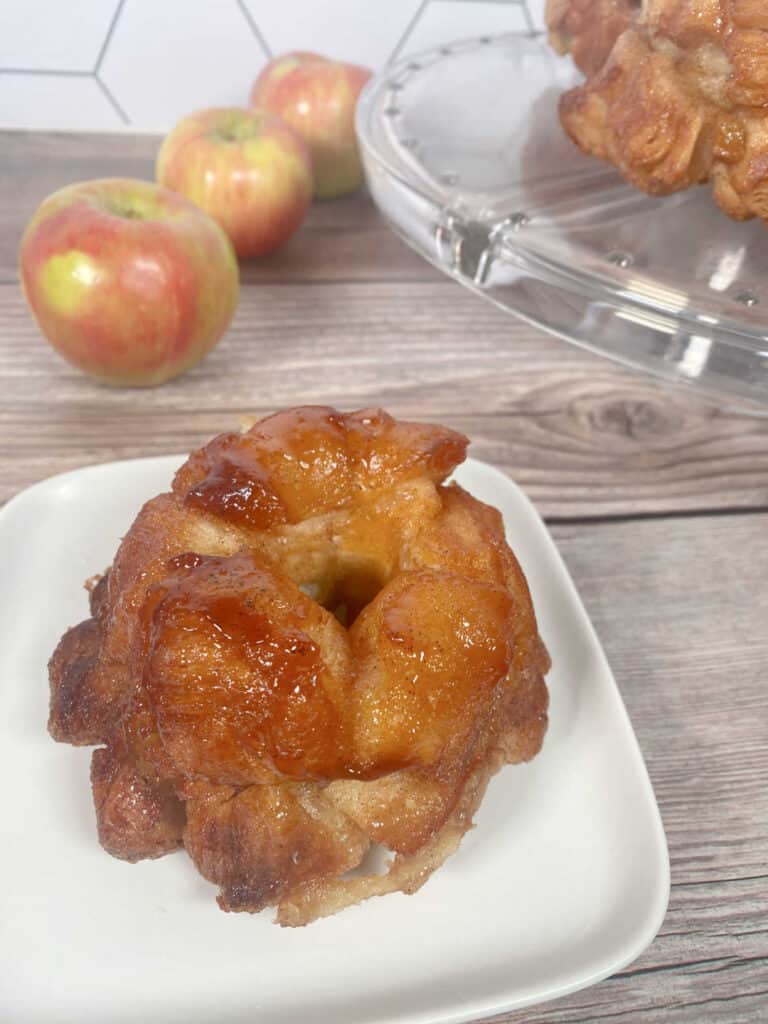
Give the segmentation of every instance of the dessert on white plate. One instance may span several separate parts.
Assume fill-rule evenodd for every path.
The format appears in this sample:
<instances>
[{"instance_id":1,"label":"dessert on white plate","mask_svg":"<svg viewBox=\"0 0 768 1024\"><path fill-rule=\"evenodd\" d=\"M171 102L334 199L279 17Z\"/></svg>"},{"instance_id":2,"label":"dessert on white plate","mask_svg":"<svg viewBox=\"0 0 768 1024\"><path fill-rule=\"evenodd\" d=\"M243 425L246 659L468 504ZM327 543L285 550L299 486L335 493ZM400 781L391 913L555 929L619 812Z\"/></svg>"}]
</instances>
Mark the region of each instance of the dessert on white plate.
<instances>
[{"instance_id":1,"label":"dessert on white plate","mask_svg":"<svg viewBox=\"0 0 768 1024\"><path fill-rule=\"evenodd\" d=\"M458 468L453 478L479 500L498 508L531 590L540 631L552 656L548 731L542 750L530 763L497 772L459 849L418 893L370 900L304 928L274 928L270 914L221 914L213 905L214 890L181 854L130 864L105 855L98 845L88 779L91 750L52 743L44 727L48 713L47 660L61 633L88 610L82 580L105 569L144 502L166 489L184 457L161 457L95 466L64 474L29 488L0 511L1 596L6 637L0 648L0 762L6 777L24 781L5 790L5 841L0 849L4 1013L19 1024L98 1024L105 1019L123 1024L153 1017L175 1024L222 1019L234 1024L258 1016L263 1024L288 1024L310 1018L323 1024L455 1024L565 994L622 969L652 940L663 918L668 895L669 867L663 830L645 767L611 673L589 620L546 528L523 493L501 472L470 458Z\"/></svg>"}]
</instances>

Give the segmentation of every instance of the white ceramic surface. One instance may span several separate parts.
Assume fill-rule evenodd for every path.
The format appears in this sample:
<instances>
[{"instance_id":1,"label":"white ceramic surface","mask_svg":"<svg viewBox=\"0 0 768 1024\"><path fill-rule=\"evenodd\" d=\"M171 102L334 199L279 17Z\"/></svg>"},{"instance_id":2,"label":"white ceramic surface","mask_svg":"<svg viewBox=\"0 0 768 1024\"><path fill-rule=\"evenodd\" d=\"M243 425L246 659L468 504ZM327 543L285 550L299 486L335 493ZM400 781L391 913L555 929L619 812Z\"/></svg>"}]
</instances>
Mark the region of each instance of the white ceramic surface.
<instances>
[{"instance_id":1,"label":"white ceramic surface","mask_svg":"<svg viewBox=\"0 0 768 1024\"><path fill-rule=\"evenodd\" d=\"M0 513L0 775L4 787L0 863L0 1017L5 1024L136 1024L152 1020L166 1024L453 1024L548 999L596 982L630 962L652 940L666 913L670 866L661 821L643 761L611 673L589 620L547 530L523 493L500 472L470 459L456 474L463 486L503 511L508 535L528 577L544 638L552 654L550 726L542 752L530 765L506 768L492 781L475 823L456 855L414 896L393 895L373 900L302 929L279 929L268 911L257 916L224 914L215 906L215 888L200 878L184 853L132 866L111 858L98 847L88 782L89 751L56 744L47 737L47 660L63 630L88 614L82 580L108 566L120 537L145 499L166 488L179 459L170 457L114 463L71 472L36 485L14 499Z\"/></svg>"}]
</instances>

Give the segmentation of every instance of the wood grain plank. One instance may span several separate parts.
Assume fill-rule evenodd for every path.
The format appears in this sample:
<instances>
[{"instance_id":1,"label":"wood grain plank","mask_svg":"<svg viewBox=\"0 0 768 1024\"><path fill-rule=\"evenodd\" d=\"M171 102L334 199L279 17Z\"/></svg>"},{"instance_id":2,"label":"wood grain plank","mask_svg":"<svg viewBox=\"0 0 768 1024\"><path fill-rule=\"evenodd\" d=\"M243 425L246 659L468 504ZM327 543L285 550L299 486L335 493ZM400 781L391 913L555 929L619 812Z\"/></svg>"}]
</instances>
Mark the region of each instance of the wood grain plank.
<instances>
[{"instance_id":1,"label":"wood grain plank","mask_svg":"<svg viewBox=\"0 0 768 1024\"><path fill-rule=\"evenodd\" d=\"M26 223L44 197L70 183L100 177L129 177L154 180L154 162L161 139L156 136L108 136L76 134L0 132L0 282L17 280L17 248ZM400 241L384 222L364 190L333 202L315 203L302 227L281 249L267 257L241 264L242 281L292 281L381 280L439 280L442 275Z\"/></svg>"},{"instance_id":2,"label":"wood grain plank","mask_svg":"<svg viewBox=\"0 0 768 1024\"><path fill-rule=\"evenodd\" d=\"M657 939L635 963L602 984L555 1002L494 1018L497 1024L575 1024L591 1021L654 1024L751 1024L768 1019L768 733L765 692L768 657L768 515L732 515L579 526L557 525L551 529L604 645L642 749L664 821L672 869L672 891L668 914Z\"/></svg>"},{"instance_id":3,"label":"wood grain plank","mask_svg":"<svg viewBox=\"0 0 768 1024\"><path fill-rule=\"evenodd\" d=\"M59 360L38 335L17 287L16 250L24 224L42 196L68 182L107 174L151 178L158 138L0 133L0 299L0 500L52 473L112 458L187 451L247 415L301 402L327 402L347 408L381 403L398 415L440 420L463 430L473 439L473 454L498 464L520 482L554 524L553 532L604 643L641 744L664 818L671 853L673 888L669 912L658 938L637 962L603 984L553 1003L496 1019L511 1024L580 1024L594 1021L687 1024L755 1024L768 1019L768 721L764 706L768 639L768 501L768 416L747 414L621 370L513 320L443 278L393 236L364 195L314 207L303 229L278 255L243 267L244 292L235 322L220 346L201 367L157 390L114 390L97 386ZM607 523L606 516L660 517ZM753 514L692 515L739 510Z\"/></svg>"},{"instance_id":4,"label":"wood grain plank","mask_svg":"<svg viewBox=\"0 0 768 1024\"><path fill-rule=\"evenodd\" d=\"M349 408L379 403L399 415L442 421L466 432L473 440L473 453L504 468L526 488L549 519L768 507L768 418L713 405L685 392L625 371L519 323L448 282L260 284L245 287L236 319L226 338L202 366L158 390L114 390L94 384L62 362L41 339L16 286L0 286L0 418L1 500L44 476L84 464L118 458L188 450L232 425L240 414L264 414L289 404L327 403Z\"/></svg>"}]
</instances>

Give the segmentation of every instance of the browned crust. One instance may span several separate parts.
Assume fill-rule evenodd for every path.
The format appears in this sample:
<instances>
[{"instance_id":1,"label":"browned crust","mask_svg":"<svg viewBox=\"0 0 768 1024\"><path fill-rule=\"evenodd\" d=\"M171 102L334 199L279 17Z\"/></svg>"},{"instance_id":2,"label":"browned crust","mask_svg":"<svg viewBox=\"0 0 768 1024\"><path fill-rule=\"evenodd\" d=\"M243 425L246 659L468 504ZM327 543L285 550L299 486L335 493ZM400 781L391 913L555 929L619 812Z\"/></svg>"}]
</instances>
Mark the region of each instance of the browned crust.
<instances>
[{"instance_id":1,"label":"browned crust","mask_svg":"<svg viewBox=\"0 0 768 1024\"><path fill-rule=\"evenodd\" d=\"M612 163L631 184L652 195L664 195L709 181L718 205L732 218L768 217L768 7L757 0L650 0L621 27L620 18L611 27L598 16L602 5L581 0L553 0L548 7L555 48L569 50L588 76L585 84L563 95L559 114L565 131L583 151ZM616 32L607 53L605 45Z\"/></svg>"},{"instance_id":2,"label":"browned crust","mask_svg":"<svg viewBox=\"0 0 768 1024\"><path fill-rule=\"evenodd\" d=\"M640 0L547 0L545 16L551 44L557 52L563 54L570 53L577 67L588 75L598 71L606 61L617 38L624 32L640 9Z\"/></svg>"},{"instance_id":3,"label":"browned crust","mask_svg":"<svg viewBox=\"0 0 768 1024\"><path fill-rule=\"evenodd\" d=\"M54 739L78 745L92 745L100 742L107 732L103 707L91 690L90 678L100 651L102 633L98 623L94 618L90 618L67 630L62 637L49 662L49 675L51 684L49 730Z\"/></svg>"},{"instance_id":4,"label":"browned crust","mask_svg":"<svg viewBox=\"0 0 768 1024\"><path fill-rule=\"evenodd\" d=\"M265 529L186 504L186 496L211 456L198 452L177 478L176 491L147 502L123 542L109 573L89 583L92 617L65 633L51 660L51 735L71 743L105 744L93 754L91 779L100 840L107 852L130 861L162 855L184 845L202 874L220 888L219 903L224 910L255 912L273 904L281 924L300 925L371 896L397 890L413 893L457 847L492 776L504 764L528 760L538 752L546 729L548 656L539 636L525 578L505 540L501 516L458 487L440 483L464 453L465 442L441 428L408 428L379 414L363 417L373 433L355 441L364 464L365 485L329 508L321 477L308 482L309 516L291 524L302 499L303 476L260 474L260 486L275 489L267 507L278 519ZM498 611L505 625L503 673L489 690L475 693L441 739L439 718L424 728L438 730L410 768L371 770L365 777L290 777L264 769L234 785L182 768L153 704L148 653L158 634L146 631L147 614L168 591L169 565L208 578L200 567L212 558L235 569L250 562L237 552L250 552L276 580L275 566L288 574L284 591L301 597L294 584L313 580L328 601L339 595L352 607L356 588L400 580L409 596L422 586L434 595L460 593ZM332 645L361 643L375 653L384 636L381 615L364 609L346 638L333 616L314 605L315 636L343 679L349 655ZM385 845L395 855L386 874L345 875L362 863L371 844ZM352 591L324 582L351 569ZM341 690L332 699L354 704L354 691ZM336 445L336 423L322 437ZM382 430L384 447L378 458L376 430ZM386 475L377 482L376 465Z\"/></svg>"},{"instance_id":5,"label":"browned crust","mask_svg":"<svg viewBox=\"0 0 768 1024\"><path fill-rule=\"evenodd\" d=\"M148 778L139 771L132 759L125 751L111 747L94 750L91 766L91 780L100 844L113 856L133 862L143 859L160 857L180 847L185 823L185 811L170 782Z\"/></svg>"}]
</instances>

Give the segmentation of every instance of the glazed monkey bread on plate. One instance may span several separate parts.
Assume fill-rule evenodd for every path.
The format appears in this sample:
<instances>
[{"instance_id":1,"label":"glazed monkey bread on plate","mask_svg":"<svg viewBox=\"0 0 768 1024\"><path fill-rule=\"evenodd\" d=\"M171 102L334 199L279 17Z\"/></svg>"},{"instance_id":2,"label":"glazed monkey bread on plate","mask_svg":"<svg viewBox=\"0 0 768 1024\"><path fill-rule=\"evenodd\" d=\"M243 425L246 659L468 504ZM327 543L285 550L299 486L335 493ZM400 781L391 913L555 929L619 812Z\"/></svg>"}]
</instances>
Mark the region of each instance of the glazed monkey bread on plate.
<instances>
[{"instance_id":1,"label":"glazed monkey bread on plate","mask_svg":"<svg viewBox=\"0 0 768 1024\"><path fill-rule=\"evenodd\" d=\"M95 746L91 774L99 837L107 852L131 861L158 856L184 846L203 876L220 887L219 904L226 910L256 911L276 905L279 924L300 925L376 894L415 891L460 844L490 778L503 764L524 761L538 753L546 727L548 656L539 635L525 578L505 539L501 515L445 479L464 458L468 439L443 427L396 421L379 409L344 415L326 407L304 407L266 418L244 432L223 434L191 455L175 476L171 491L146 503L122 542L110 571L90 585L91 617L65 633L50 662L50 732L56 740ZM385 874L366 873L362 862L377 844L393 854Z\"/></svg>"},{"instance_id":2,"label":"glazed monkey bread on plate","mask_svg":"<svg viewBox=\"0 0 768 1024\"><path fill-rule=\"evenodd\" d=\"M709 181L717 204L733 219L768 218L768 2L755 0L548 0L546 16L551 42L560 53L570 52L588 80L562 97L559 116L564 129L582 151L611 162L632 185L650 194L664 195Z\"/></svg>"}]
</instances>

